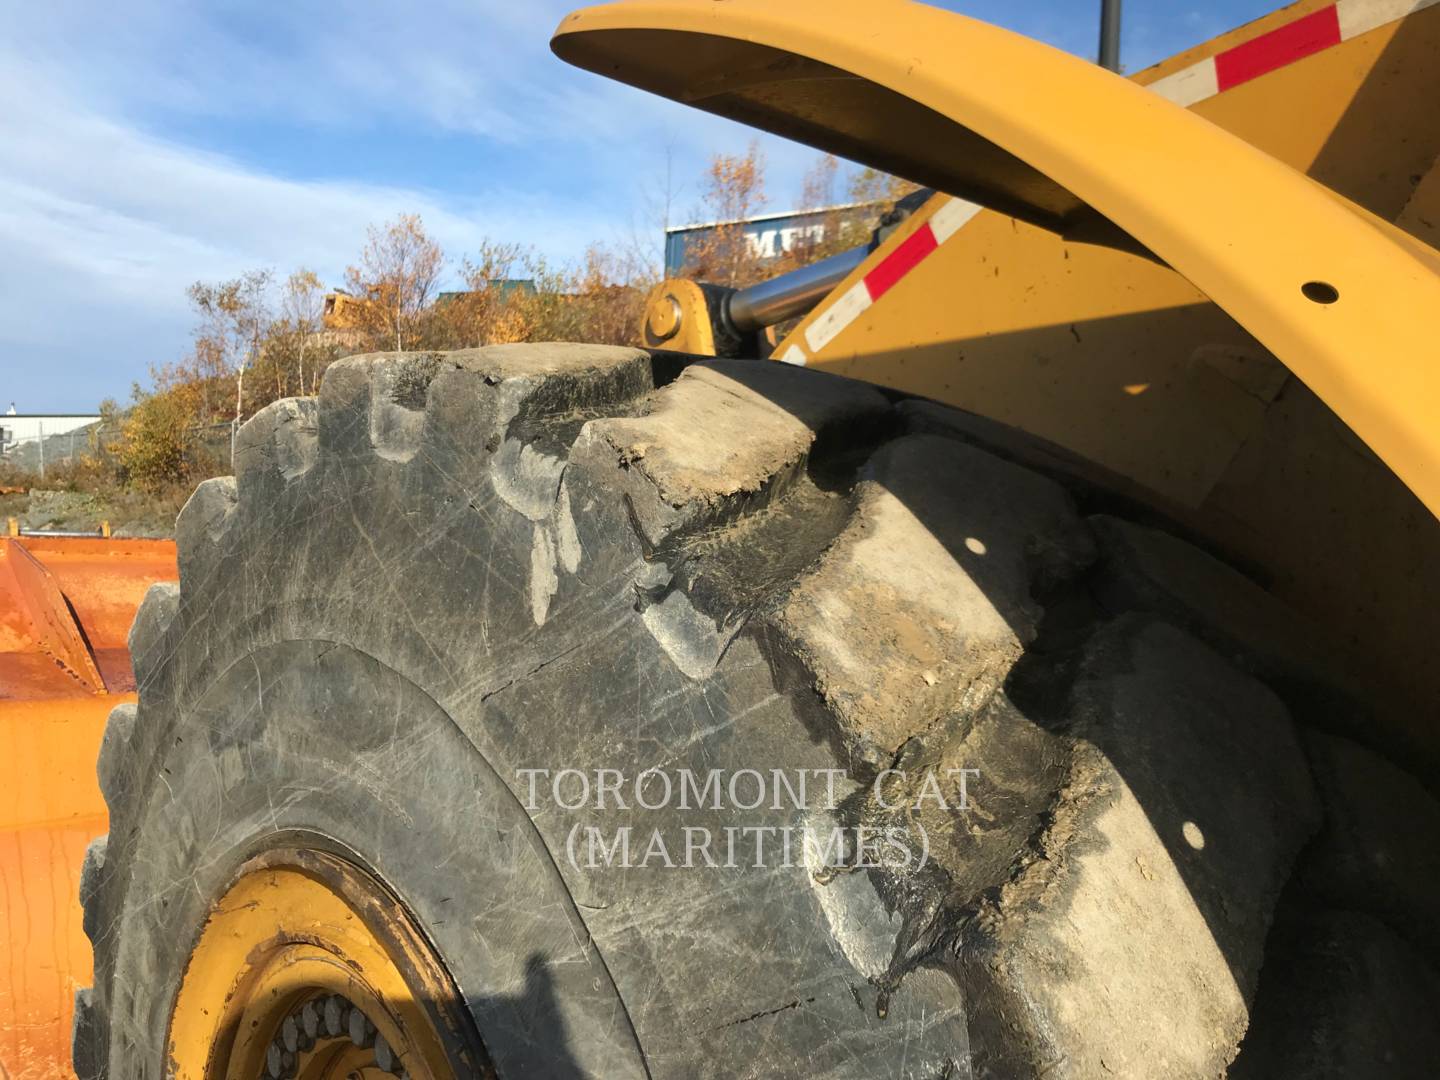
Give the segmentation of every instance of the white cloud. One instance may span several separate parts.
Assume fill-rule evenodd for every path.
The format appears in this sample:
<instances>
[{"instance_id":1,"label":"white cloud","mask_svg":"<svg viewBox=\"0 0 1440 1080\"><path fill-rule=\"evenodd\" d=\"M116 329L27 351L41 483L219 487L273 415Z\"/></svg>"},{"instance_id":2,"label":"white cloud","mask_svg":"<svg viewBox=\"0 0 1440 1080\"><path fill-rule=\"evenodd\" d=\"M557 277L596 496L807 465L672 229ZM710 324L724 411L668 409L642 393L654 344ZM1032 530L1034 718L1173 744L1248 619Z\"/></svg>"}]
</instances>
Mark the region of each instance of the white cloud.
<instances>
[{"instance_id":1,"label":"white cloud","mask_svg":"<svg viewBox=\"0 0 1440 1080\"><path fill-rule=\"evenodd\" d=\"M548 36L564 7L457 3L423 11L398 5L274 8L261 28L227 25L215 8L139 1L122 6L4 5L10 32L0 50L0 219L0 397L32 409L89 407L102 396L123 396L150 364L176 359L186 347L189 323L183 289L195 279L218 280L256 266L311 266L333 283L359 247L366 225L417 211L450 253L464 253L485 236L525 242L554 257L574 257L593 239L613 239L636 221L668 137L675 141L676 176L697 174L707 151L743 144L741 129L567 68L548 54ZM473 135L477 183L467 191L446 191L352 179L339 167L323 178L287 177L153 133L178 117L283 121L316 132L378 130L373 152L384 162L384 126ZM803 167L807 153L769 140L780 184ZM576 174L586 176L591 193L567 194ZM505 170L485 168L486 155L503 158Z\"/></svg>"},{"instance_id":2,"label":"white cloud","mask_svg":"<svg viewBox=\"0 0 1440 1080\"><path fill-rule=\"evenodd\" d=\"M34 408L77 408L125 391L150 363L174 360L186 347L189 324L183 288L196 279L217 280L254 267L312 267L333 283L360 246L366 226L402 212L419 212L450 253L461 254L485 236L531 244L553 258L575 257L590 241L659 234L653 215L668 155L673 175L672 221L687 218L700 202L697 181L710 152L740 150L751 135L741 127L570 68L549 54L548 39L571 0L438 0L422 6L379 0L356 4L187 4L177 0L130 0L123 4L0 2L0 226L0 396ZM764 137L772 209L790 205L813 152ZM401 161L405 139L432 139L465 158L466 165L435 181ZM1023 10L1031 31L1067 44L1091 36L1063 6ZM342 145L364 160L257 150L253 138L277 131L315 146ZM1011 6L979 1L970 7L1015 11Z\"/></svg>"},{"instance_id":3,"label":"white cloud","mask_svg":"<svg viewBox=\"0 0 1440 1080\"><path fill-rule=\"evenodd\" d=\"M150 362L173 360L184 347L188 322L182 291L191 280L225 278L249 267L310 265L334 282L359 244L365 226L404 211L419 212L450 251L472 248L485 232L524 238L549 250L567 250L578 236L599 235L608 223L598 209L550 206L542 197L504 193L492 200L446 198L425 192L342 181L293 181L247 169L230 160L170 144L97 115L62 98L35 93L31 108L0 114L0 245L7 253L0 295L0 395L36 408L85 407L103 395L120 395ZM13 101L14 79L2 78L0 94Z\"/></svg>"}]
</instances>

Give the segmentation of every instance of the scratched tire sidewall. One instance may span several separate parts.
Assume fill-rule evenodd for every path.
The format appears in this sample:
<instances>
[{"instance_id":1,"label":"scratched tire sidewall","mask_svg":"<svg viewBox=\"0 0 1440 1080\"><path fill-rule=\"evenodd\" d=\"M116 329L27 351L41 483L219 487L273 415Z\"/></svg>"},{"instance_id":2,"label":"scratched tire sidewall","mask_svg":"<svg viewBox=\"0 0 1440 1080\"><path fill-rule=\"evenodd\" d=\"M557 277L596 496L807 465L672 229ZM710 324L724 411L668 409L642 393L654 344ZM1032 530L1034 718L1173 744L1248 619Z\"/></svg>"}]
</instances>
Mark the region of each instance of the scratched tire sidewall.
<instances>
[{"instance_id":1,"label":"scratched tire sidewall","mask_svg":"<svg viewBox=\"0 0 1440 1080\"><path fill-rule=\"evenodd\" d=\"M205 912L245 854L300 833L324 837L351 851L410 907L459 986L502 1075L916 1077L963 1075L969 1047L959 989L948 971L913 970L880 1015L873 981L888 965L900 923L865 874L821 886L805 866L751 869L581 868L566 861L567 838L577 826L626 824L610 812L523 806L518 769L618 769L632 778L646 769L835 769L840 762L810 676L763 625L741 634L704 678L683 672L641 618L634 587L647 565L622 496L608 473L566 465L563 529L516 504L527 457L476 436L495 390L487 379L447 376L431 388L423 436L402 458L376 451L365 406L344 397L352 369L326 376L318 455L295 476L270 469L241 472L237 494L208 481L178 523L182 591L176 615L139 660L141 700L134 741L124 753L125 795L112 810L111 862L99 901L106 933L97 948L96 1014L112 1077L162 1076L165 1018ZM659 811L632 822L641 829L812 824L804 812L763 808L739 822L728 812ZM583 554L572 569L555 558L566 537ZM557 453L557 439L540 430L532 455Z\"/></svg>"},{"instance_id":2,"label":"scratched tire sidewall","mask_svg":"<svg viewBox=\"0 0 1440 1080\"><path fill-rule=\"evenodd\" d=\"M207 909L246 858L265 850L295 844L342 851L389 886L418 921L443 959L502 1075L643 1076L633 1032L613 1022L619 1003L612 983L539 836L509 790L443 711L413 684L363 653L327 642L288 641L248 654L230 666L173 727L173 752L126 860L132 869L115 939L109 1076L162 1076L169 1011Z\"/></svg>"}]
</instances>

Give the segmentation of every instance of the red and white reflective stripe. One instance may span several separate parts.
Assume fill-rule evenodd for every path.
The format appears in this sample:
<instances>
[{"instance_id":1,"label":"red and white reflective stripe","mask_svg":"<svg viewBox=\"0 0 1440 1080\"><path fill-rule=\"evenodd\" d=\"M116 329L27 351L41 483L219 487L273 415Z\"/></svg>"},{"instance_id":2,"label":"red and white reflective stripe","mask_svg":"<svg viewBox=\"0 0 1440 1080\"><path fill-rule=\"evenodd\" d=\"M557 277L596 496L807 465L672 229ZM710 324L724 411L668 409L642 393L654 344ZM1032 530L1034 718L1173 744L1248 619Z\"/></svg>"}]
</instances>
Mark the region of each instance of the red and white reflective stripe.
<instances>
[{"instance_id":1,"label":"red and white reflective stripe","mask_svg":"<svg viewBox=\"0 0 1440 1080\"><path fill-rule=\"evenodd\" d=\"M930 219L894 248L861 279L839 296L805 329L805 340L812 352L821 350L860 315L979 212L980 206L952 197ZM798 346L791 345L779 358L786 363L805 364L806 356Z\"/></svg>"},{"instance_id":2,"label":"red and white reflective stripe","mask_svg":"<svg viewBox=\"0 0 1440 1080\"><path fill-rule=\"evenodd\" d=\"M1147 88L1185 107L1434 5L1440 0L1341 0L1152 83ZM952 198L929 220L894 249L862 279L839 296L806 328L804 338L812 354L821 350L908 273L980 211L980 206ZM791 343L777 359L791 364L806 365L807 353L797 344Z\"/></svg>"},{"instance_id":3,"label":"red and white reflective stripe","mask_svg":"<svg viewBox=\"0 0 1440 1080\"><path fill-rule=\"evenodd\" d=\"M1393 22L1436 3L1440 0L1340 0L1336 3L1320 9L1273 30L1151 83L1147 88L1178 104L1189 106L1299 60Z\"/></svg>"}]
</instances>

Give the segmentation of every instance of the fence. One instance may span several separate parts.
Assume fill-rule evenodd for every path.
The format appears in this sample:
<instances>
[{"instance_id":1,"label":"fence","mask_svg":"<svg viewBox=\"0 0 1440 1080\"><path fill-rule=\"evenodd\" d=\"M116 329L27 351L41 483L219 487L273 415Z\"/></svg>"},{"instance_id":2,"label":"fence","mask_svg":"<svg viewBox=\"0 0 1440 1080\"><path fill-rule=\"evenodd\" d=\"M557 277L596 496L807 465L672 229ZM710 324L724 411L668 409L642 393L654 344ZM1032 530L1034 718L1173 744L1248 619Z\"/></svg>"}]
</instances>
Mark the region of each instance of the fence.
<instances>
[{"instance_id":1,"label":"fence","mask_svg":"<svg viewBox=\"0 0 1440 1080\"><path fill-rule=\"evenodd\" d=\"M57 434L45 434L43 422L37 425L37 433L7 439L0 449L0 461L18 470L34 473L44 480L46 471L73 464L86 455L93 455L102 450L107 439L113 440L115 434L101 430L106 427L100 421Z\"/></svg>"},{"instance_id":2,"label":"fence","mask_svg":"<svg viewBox=\"0 0 1440 1080\"><path fill-rule=\"evenodd\" d=\"M16 471L32 474L44 482L47 472L54 473L82 463L87 458L113 463L122 435L120 423L113 420L96 422L62 433L50 435L44 434L42 424L36 434L7 438L0 447L0 463ZM227 466L231 459L232 424L222 422L189 428L184 437L187 460L201 459Z\"/></svg>"}]
</instances>

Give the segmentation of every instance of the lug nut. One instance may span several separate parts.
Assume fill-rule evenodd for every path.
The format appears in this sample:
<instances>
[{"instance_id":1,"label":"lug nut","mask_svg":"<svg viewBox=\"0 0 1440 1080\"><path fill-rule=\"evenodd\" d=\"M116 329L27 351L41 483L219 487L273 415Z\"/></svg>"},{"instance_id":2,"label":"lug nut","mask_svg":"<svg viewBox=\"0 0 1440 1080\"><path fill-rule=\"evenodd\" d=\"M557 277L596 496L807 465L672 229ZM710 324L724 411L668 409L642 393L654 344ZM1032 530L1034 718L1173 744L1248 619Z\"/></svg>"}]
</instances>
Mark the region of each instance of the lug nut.
<instances>
[{"instance_id":1,"label":"lug nut","mask_svg":"<svg viewBox=\"0 0 1440 1080\"><path fill-rule=\"evenodd\" d=\"M378 1036L375 1042L374 1053L377 1067L384 1071L393 1073L398 1060L383 1036Z\"/></svg>"},{"instance_id":2,"label":"lug nut","mask_svg":"<svg viewBox=\"0 0 1440 1080\"><path fill-rule=\"evenodd\" d=\"M323 1002L313 1000L306 1003L303 1007L300 1014L302 1027L306 1035L312 1040L319 1039L323 1020Z\"/></svg>"},{"instance_id":3,"label":"lug nut","mask_svg":"<svg viewBox=\"0 0 1440 1080\"><path fill-rule=\"evenodd\" d=\"M347 1015L348 1004L341 996L333 995L326 999L323 1008L324 1031L328 1036L334 1038L346 1033L347 1027Z\"/></svg>"},{"instance_id":4,"label":"lug nut","mask_svg":"<svg viewBox=\"0 0 1440 1080\"><path fill-rule=\"evenodd\" d=\"M353 1045L360 1048L365 1048L374 1044L376 1029L362 1010L352 1007L348 1020L348 1035Z\"/></svg>"}]
</instances>

